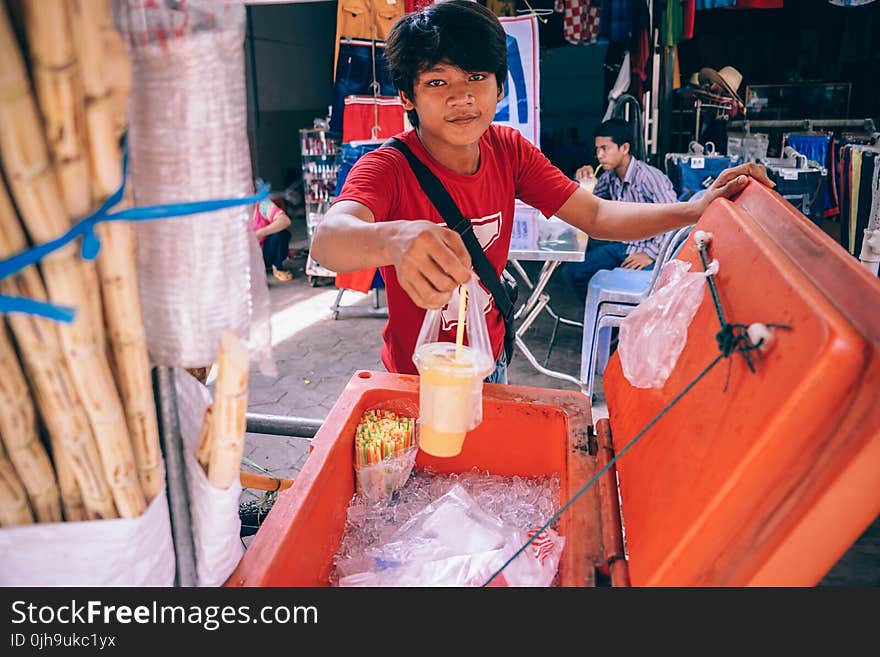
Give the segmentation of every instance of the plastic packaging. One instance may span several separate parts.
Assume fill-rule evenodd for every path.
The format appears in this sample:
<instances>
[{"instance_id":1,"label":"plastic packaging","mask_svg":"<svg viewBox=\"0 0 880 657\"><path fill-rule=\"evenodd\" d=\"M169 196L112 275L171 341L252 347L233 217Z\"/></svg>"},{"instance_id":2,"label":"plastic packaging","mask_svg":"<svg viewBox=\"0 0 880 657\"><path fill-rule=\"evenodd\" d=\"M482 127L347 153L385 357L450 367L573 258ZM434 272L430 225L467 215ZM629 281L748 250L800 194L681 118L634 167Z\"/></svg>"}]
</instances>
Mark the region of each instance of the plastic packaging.
<instances>
[{"instance_id":1,"label":"plastic packaging","mask_svg":"<svg viewBox=\"0 0 880 657\"><path fill-rule=\"evenodd\" d=\"M358 495L371 502L389 503L395 493L407 482L413 469L418 448L416 425L418 407L409 400L388 400L365 411L357 428L354 443Z\"/></svg>"},{"instance_id":2,"label":"plastic packaging","mask_svg":"<svg viewBox=\"0 0 880 657\"><path fill-rule=\"evenodd\" d=\"M132 82L129 111L130 180L137 205L147 205L245 197L254 193L248 138L244 54L245 10L242 2L145 2L124 0L114 3L116 23L125 40L132 65ZM251 258L254 238L248 224L254 206L244 205L197 215L137 223L137 253L144 320L150 356L155 364L193 368L211 365L219 347L220 332L228 328L247 341L265 374L272 374L268 325L268 293L254 293L267 286L261 258Z\"/></svg>"},{"instance_id":3,"label":"plastic packaging","mask_svg":"<svg viewBox=\"0 0 880 657\"><path fill-rule=\"evenodd\" d=\"M170 587L174 585L175 558L166 493L164 489L150 503L142 515L135 518L37 524L5 527L0 532L0 586L29 587L37 586L138 587Z\"/></svg>"},{"instance_id":4,"label":"plastic packaging","mask_svg":"<svg viewBox=\"0 0 880 657\"><path fill-rule=\"evenodd\" d=\"M211 402L211 395L208 389L184 370L175 370L175 376L181 437L183 441L196 567L197 585L201 587L214 587L223 585L245 553L240 539L241 525L239 506L242 488L237 478L227 489L220 490L211 484L196 457L201 426L206 409Z\"/></svg>"},{"instance_id":5,"label":"plastic packaging","mask_svg":"<svg viewBox=\"0 0 880 657\"><path fill-rule=\"evenodd\" d=\"M718 261L712 261L707 272L690 272L691 264L678 260L671 260L664 267L659 277L657 287L652 295L631 312L621 323L618 348L623 372L630 384L639 388L661 388L674 368L686 343L688 328L704 296L707 276L718 272Z\"/></svg>"},{"instance_id":6,"label":"plastic packaging","mask_svg":"<svg viewBox=\"0 0 880 657\"><path fill-rule=\"evenodd\" d=\"M467 291L465 330L465 344L459 354L455 343L438 341L441 323L441 310L428 310L419 334L413 359L420 375L419 445L422 450L435 456L450 457L460 453L466 433L482 422L482 380L493 371L495 365L481 302L471 302L482 298L479 281L473 277L466 285ZM456 290L445 312L452 316L458 316L460 297Z\"/></svg>"}]
</instances>

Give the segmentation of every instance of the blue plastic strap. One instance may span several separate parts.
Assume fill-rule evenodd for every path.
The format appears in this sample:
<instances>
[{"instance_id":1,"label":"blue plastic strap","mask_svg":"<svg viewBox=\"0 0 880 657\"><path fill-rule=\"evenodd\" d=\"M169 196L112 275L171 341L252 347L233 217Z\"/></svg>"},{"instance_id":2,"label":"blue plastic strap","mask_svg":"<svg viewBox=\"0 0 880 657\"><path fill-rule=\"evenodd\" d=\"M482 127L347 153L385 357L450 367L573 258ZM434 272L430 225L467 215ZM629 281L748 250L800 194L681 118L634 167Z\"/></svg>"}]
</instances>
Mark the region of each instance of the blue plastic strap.
<instances>
[{"instance_id":1,"label":"blue plastic strap","mask_svg":"<svg viewBox=\"0 0 880 657\"><path fill-rule=\"evenodd\" d=\"M69 322L73 321L75 314L75 308L66 306L61 306L24 297L20 297L0 295L0 314L21 313L38 316L58 321Z\"/></svg>"},{"instance_id":2,"label":"blue plastic strap","mask_svg":"<svg viewBox=\"0 0 880 657\"><path fill-rule=\"evenodd\" d=\"M98 223L112 221L143 221L193 215L244 205L255 204L267 198L269 193L269 185L257 180L257 191L254 195L243 198L232 198L130 208L113 213L108 211L123 199L128 165L128 152L124 147L122 184L101 206L96 212L80 221L60 237L0 261L0 280L18 273L23 269L37 263L48 255L62 248L78 237L82 237L81 254L85 260L95 260L102 246L94 228ZM68 322L73 320L75 309L17 297L0 297L0 314L7 312L25 312Z\"/></svg>"}]
</instances>

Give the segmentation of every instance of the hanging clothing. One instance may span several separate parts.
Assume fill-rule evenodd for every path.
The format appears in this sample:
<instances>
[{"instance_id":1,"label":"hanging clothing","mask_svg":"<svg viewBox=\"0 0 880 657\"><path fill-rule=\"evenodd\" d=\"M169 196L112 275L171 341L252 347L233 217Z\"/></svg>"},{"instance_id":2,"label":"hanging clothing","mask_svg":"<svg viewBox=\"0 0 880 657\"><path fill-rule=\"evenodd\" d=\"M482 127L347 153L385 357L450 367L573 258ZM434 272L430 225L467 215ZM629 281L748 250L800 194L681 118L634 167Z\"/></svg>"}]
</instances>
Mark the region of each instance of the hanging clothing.
<instances>
[{"instance_id":1,"label":"hanging clothing","mask_svg":"<svg viewBox=\"0 0 880 657\"><path fill-rule=\"evenodd\" d=\"M651 20L647 2L639 1L635 7L632 54L631 64L633 77L629 93L638 99L642 99L643 88L648 76L648 65L652 55L652 51L650 35L651 31Z\"/></svg>"},{"instance_id":2,"label":"hanging clothing","mask_svg":"<svg viewBox=\"0 0 880 657\"><path fill-rule=\"evenodd\" d=\"M783 0L737 0L734 9L779 9L783 8Z\"/></svg>"},{"instance_id":3,"label":"hanging clothing","mask_svg":"<svg viewBox=\"0 0 880 657\"><path fill-rule=\"evenodd\" d=\"M684 29L683 23L684 13L682 4L677 0L667 0L664 15L664 20L663 43L664 47L672 47L682 40Z\"/></svg>"},{"instance_id":4,"label":"hanging clothing","mask_svg":"<svg viewBox=\"0 0 880 657\"><path fill-rule=\"evenodd\" d=\"M599 37L601 12L598 4L589 0L556 0L554 7L555 11L563 14L563 34L566 41L574 45L589 45L597 43Z\"/></svg>"},{"instance_id":5,"label":"hanging clothing","mask_svg":"<svg viewBox=\"0 0 880 657\"><path fill-rule=\"evenodd\" d=\"M609 102L602 120L606 121L612 118L617 102L630 86L631 79L630 55L628 51L623 54L623 61L620 67L612 87L607 96ZM609 48L606 58L606 69L611 69L608 65L608 59L611 55L613 48Z\"/></svg>"},{"instance_id":6,"label":"hanging clothing","mask_svg":"<svg viewBox=\"0 0 880 657\"><path fill-rule=\"evenodd\" d=\"M867 225L872 226L876 229L880 226L880 155L875 154L873 175L870 186L871 198L870 214L867 218ZM861 250L857 256L864 265L868 260L863 259ZM880 278L880 269L876 273Z\"/></svg>"},{"instance_id":7,"label":"hanging clothing","mask_svg":"<svg viewBox=\"0 0 880 657\"><path fill-rule=\"evenodd\" d=\"M516 0L486 0L486 7L498 17L512 17L516 16Z\"/></svg>"},{"instance_id":8,"label":"hanging clothing","mask_svg":"<svg viewBox=\"0 0 880 657\"><path fill-rule=\"evenodd\" d=\"M732 7L736 5L736 0L696 0L695 5L696 11L728 7Z\"/></svg>"},{"instance_id":9,"label":"hanging clothing","mask_svg":"<svg viewBox=\"0 0 880 657\"><path fill-rule=\"evenodd\" d=\"M628 43L634 30L636 11L636 0L604 0L601 7L602 20L600 26L600 38L604 38L614 43Z\"/></svg>"},{"instance_id":10,"label":"hanging clothing","mask_svg":"<svg viewBox=\"0 0 880 657\"><path fill-rule=\"evenodd\" d=\"M402 102L398 96L361 96L351 95L344 98L342 142L349 143L353 141L387 139L404 130L404 110Z\"/></svg>"},{"instance_id":11,"label":"hanging clothing","mask_svg":"<svg viewBox=\"0 0 880 657\"><path fill-rule=\"evenodd\" d=\"M404 5L406 13L411 13L419 11L432 4L434 4L434 0L405 0Z\"/></svg>"},{"instance_id":12,"label":"hanging clothing","mask_svg":"<svg viewBox=\"0 0 880 657\"><path fill-rule=\"evenodd\" d=\"M853 255L857 257L861 254L864 232L868 225L868 221L872 211L872 205L874 201L873 186L874 169L878 164L878 152L865 150L861 154L861 161L856 223L854 227Z\"/></svg>"},{"instance_id":13,"label":"hanging clothing","mask_svg":"<svg viewBox=\"0 0 880 657\"><path fill-rule=\"evenodd\" d=\"M862 151L859 149L855 149L852 154L852 175L850 220L849 247L850 254L855 254L855 246L857 234L856 228L858 224L860 183L861 179Z\"/></svg>"},{"instance_id":14,"label":"hanging clothing","mask_svg":"<svg viewBox=\"0 0 880 657\"><path fill-rule=\"evenodd\" d=\"M339 45L339 57L336 72L329 129L330 135L340 139L343 133L345 98L349 96L375 95L380 96L396 96L397 92L388 70L385 58L385 42L351 39L344 37Z\"/></svg>"},{"instance_id":15,"label":"hanging clothing","mask_svg":"<svg viewBox=\"0 0 880 657\"><path fill-rule=\"evenodd\" d=\"M833 149L831 145L831 134L808 135L794 133L786 136L785 142L797 152L818 163L828 172L823 180L822 189L820 193L823 199L822 216L828 218L839 215L837 196L833 192L832 184L834 167Z\"/></svg>"},{"instance_id":16,"label":"hanging clothing","mask_svg":"<svg viewBox=\"0 0 880 657\"><path fill-rule=\"evenodd\" d=\"M336 38L333 67L335 81L335 72L338 67L340 41L344 36L352 39L375 40L384 40L397 20L405 14L405 5L397 0L339 0L337 7Z\"/></svg>"},{"instance_id":17,"label":"hanging clothing","mask_svg":"<svg viewBox=\"0 0 880 657\"><path fill-rule=\"evenodd\" d=\"M682 40L690 40L694 38L695 3L695 0L683 0L682 5L683 9L682 32Z\"/></svg>"},{"instance_id":18,"label":"hanging clothing","mask_svg":"<svg viewBox=\"0 0 880 657\"><path fill-rule=\"evenodd\" d=\"M673 76L672 74L672 88L676 90L681 88L681 78L680 63L677 45L672 48Z\"/></svg>"}]
</instances>

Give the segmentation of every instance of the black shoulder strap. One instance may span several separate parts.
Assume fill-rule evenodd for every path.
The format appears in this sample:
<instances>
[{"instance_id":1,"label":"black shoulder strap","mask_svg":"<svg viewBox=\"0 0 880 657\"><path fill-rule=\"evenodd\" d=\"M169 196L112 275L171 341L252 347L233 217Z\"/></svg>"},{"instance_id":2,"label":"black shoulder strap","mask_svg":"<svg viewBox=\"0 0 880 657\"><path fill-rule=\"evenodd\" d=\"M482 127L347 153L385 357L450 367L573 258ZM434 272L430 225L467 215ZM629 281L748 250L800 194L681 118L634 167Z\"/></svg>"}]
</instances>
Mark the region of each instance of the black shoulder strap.
<instances>
[{"instance_id":1,"label":"black shoulder strap","mask_svg":"<svg viewBox=\"0 0 880 657\"><path fill-rule=\"evenodd\" d=\"M471 257L473 266L480 279L492 295L502 315L507 319L512 318L513 308L512 303L500 282L499 278L476 237L469 219L463 216L461 212L441 182L429 168L417 158L406 144L397 138L391 138L382 145L396 149L404 155L426 195L439 212L448 226L460 234Z\"/></svg>"}]
</instances>

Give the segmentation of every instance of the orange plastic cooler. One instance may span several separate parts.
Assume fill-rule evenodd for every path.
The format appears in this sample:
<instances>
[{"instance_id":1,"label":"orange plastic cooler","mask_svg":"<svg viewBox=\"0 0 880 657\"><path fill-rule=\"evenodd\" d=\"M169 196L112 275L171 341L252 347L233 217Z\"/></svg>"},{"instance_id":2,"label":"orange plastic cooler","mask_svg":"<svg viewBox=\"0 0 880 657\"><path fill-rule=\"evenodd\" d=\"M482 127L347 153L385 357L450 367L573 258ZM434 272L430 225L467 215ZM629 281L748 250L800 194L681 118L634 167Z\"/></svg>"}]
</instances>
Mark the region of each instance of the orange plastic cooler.
<instances>
[{"instance_id":1,"label":"orange plastic cooler","mask_svg":"<svg viewBox=\"0 0 880 657\"><path fill-rule=\"evenodd\" d=\"M562 516L560 529L567 539L561 572L563 586L589 586L608 579L618 585L815 585L880 511L880 282L776 194L752 183L735 203L716 200L696 226L713 234L709 255L719 261L718 287L728 321L738 323L767 322L791 325L792 331L777 331L772 346L751 374L739 354L721 363L615 464L620 490L620 507L613 468ZM437 460L420 453L416 466L457 473L475 466L503 475L560 475L563 503L598 471L719 353L714 337L720 327L707 290L675 370L661 390L633 389L623 376L617 356L606 369L605 386L610 415L593 430L585 397L575 392L485 384L483 424L469 434L460 456ZM418 398L416 377L359 371L350 381L313 442L312 452L294 486L282 493L229 582L232 586L325 586L344 529L347 506L354 492L353 433L362 412L374 403L397 397ZM678 257L702 269L692 241Z\"/></svg>"}]
</instances>

